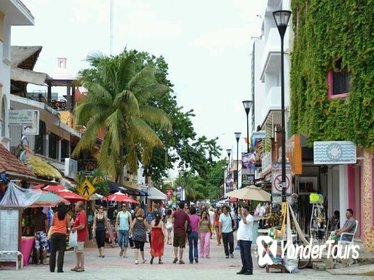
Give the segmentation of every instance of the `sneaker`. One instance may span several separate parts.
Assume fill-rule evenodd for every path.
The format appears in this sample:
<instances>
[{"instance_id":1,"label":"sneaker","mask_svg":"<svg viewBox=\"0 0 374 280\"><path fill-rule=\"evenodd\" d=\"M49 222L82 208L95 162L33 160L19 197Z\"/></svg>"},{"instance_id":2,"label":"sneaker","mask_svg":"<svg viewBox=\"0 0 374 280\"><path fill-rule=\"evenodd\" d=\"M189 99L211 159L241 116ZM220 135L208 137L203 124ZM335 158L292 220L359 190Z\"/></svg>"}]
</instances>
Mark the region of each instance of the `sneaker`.
<instances>
[{"instance_id":1,"label":"sneaker","mask_svg":"<svg viewBox=\"0 0 374 280\"><path fill-rule=\"evenodd\" d=\"M226 255L226 259L230 258L228 257L230 256Z\"/></svg>"},{"instance_id":2,"label":"sneaker","mask_svg":"<svg viewBox=\"0 0 374 280\"><path fill-rule=\"evenodd\" d=\"M135 260L135 264L138 265L138 260Z\"/></svg>"},{"instance_id":3,"label":"sneaker","mask_svg":"<svg viewBox=\"0 0 374 280\"><path fill-rule=\"evenodd\" d=\"M174 258L173 262L174 264L177 263L178 259L179 258Z\"/></svg>"},{"instance_id":4,"label":"sneaker","mask_svg":"<svg viewBox=\"0 0 374 280\"><path fill-rule=\"evenodd\" d=\"M179 264L185 264L185 263L182 259L181 261L180 259Z\"/></svg>"},{"instance_id":5,"label":"sneaker","mask_svg":"<svg viewBox=\"0 0 374 280\"><path fill-rule=\"evenodd\" d=\"M232 253L230 254L231 258L234 258L234 254Z\"/></svg>"}]
</instances>

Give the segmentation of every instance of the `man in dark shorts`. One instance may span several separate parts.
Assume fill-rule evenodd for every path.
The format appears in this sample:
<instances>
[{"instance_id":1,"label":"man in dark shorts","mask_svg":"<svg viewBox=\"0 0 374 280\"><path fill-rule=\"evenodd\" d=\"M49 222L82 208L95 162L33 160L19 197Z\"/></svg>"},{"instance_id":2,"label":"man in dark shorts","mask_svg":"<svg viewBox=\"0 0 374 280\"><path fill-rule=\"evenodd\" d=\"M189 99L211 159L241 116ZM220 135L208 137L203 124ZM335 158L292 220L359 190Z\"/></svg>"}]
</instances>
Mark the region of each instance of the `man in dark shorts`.
<instances>
[{"instance_id":1,"label":"man in dark shorts","mask_svg":"<svg viewBox=\"0 0 374 280\"><path fill-rule=\"evenodd\" d=\"M47 264L47 251L49 250L49 246L47 238L47 227L48 229L47 216L42 212L42 208L37 208L36 212L33 217L35 232L35 247L37 259L37 263L38 265L39 261L44 264ZM42 253L42 260L40 260L40 250Z\"/></svg>"},{"instance_id":2,"label":"man in dark shorts","mask_svg":"<svg viewBox=\"0 0 374 280\"><path fill-rule=\"evenodd\" d=\"M180 202L179 205L179 209L173 213L172 218L173 216L173 221L174 237L173 241L174 253L175 257L173 263L177 263L178 261L178 248L179 250L179 264L184 264L183 257L183 249L185 248L186 238L186 232L189 220L188 214L184 211L185 202Z\"/></svg>"}]
</instances>

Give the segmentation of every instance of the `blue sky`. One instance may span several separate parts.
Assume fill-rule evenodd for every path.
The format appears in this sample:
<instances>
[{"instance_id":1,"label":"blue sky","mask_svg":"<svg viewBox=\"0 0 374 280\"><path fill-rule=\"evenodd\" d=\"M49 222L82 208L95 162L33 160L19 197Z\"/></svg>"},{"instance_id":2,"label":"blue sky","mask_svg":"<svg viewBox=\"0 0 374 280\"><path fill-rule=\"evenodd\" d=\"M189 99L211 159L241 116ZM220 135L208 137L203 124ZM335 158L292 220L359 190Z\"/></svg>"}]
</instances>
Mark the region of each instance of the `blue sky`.
<instances>
[{"instance_id":1,"label":"blue sky","mask_svg":"<svg viewBox=\"0 0 374 280\"><path fill-rule=\"evenodd\" d=\"M259 35L261 20L257 15L262 14L266 0L191 0L187 1L177 0L113 0L114 11L113 18L113 54L117 54L125 48L146 51L157 56L163 55L169 66L169 78L174 85L174 90L179 104L187 110L194 109L196 116L193 120L195 129L199 136L204 135L210 138L219 137L218 144L223 148L222 157L226 156L226 149L231 148L236 151L235 131L241 131L242 135L246 134L246 117L241 101L250 98L250 60L251 36ZM35 26L16 27L12 28L12 45L41 45L43 49L39 57L35 70L51 74L57 68L57 57L67 57L67 69L74 75L81 69L87 66L85 59L88 54L95 52L110 53L110 0L22 0L34 16ZM245 150L246 145L242 139L239 150Z\"/></svg>"}]
</instances>

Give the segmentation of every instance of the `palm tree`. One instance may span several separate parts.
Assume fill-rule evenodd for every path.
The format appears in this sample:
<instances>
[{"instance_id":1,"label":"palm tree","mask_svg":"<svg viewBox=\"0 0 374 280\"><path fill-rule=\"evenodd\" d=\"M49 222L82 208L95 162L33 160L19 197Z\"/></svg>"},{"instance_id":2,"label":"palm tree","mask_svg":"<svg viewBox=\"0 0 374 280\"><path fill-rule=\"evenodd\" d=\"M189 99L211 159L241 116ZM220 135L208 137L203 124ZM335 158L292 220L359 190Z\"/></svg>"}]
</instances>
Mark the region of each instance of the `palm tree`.
<instances>
[{"instance_id":1,"label":"palm tree","mask_svg":"<svg viewBox=\"0 0 374 280\"><path fill-rule=\"evenodd\" d=\"M168 87L160 84L156 81L154 68L141 62L136 56L137 51L125 51L117 56L108 57L101 55L95 55L88 57L91 68L80 71L80 79L82 84L88 91L86 98L77 106L75 113L78 124L86 126L86 131L73 152L77 156L83 149L92 149L96 144L98 132L104 128L106 133L98 154L98 163L100 167L122 184L123 180L123 167L127 164L130 172L136 173L139 159L146 166L149 162L154 148L164 146L151 125L155 125L161 129L171 129L171 123L165 112L153 106L148 105L148 101L152 97L165 94L169 91Z\"/></svg>"}]
</instances>

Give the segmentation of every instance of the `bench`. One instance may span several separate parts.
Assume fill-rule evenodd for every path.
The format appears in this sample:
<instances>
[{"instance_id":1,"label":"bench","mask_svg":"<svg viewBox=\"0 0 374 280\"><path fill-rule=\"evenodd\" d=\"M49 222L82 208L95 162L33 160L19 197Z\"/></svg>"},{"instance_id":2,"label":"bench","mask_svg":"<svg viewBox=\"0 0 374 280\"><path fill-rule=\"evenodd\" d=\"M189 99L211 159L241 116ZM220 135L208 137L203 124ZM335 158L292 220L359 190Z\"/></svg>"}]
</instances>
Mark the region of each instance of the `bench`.
<instances>
[{"instance_id":1,"label":"bench","mask_svg":"<svg viewBox=\"0 0 374 280\"><path fill-rule=\"evenodd\" d=\"M7 263L11 262L15 262L16 264L16 269L23 268L23 256L21 252L17 251L0 251L0 262L7 262Z\"/></svg>"}]
</instances>

